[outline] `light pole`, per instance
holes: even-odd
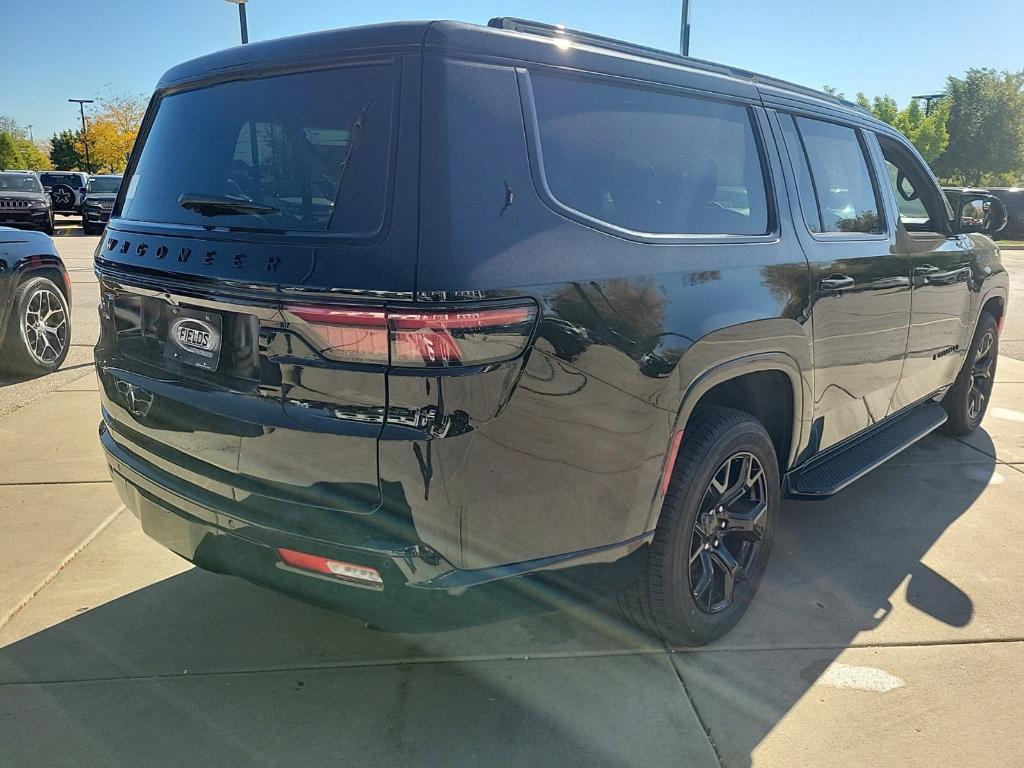
[[[690,0],[682,0],[680,35],[680,53],[684,56],[689,56],[689,48],[690,26],[689,22],[690,6]]]
[[[28,123],[27,128],[30,134],[30,142],[34,144],[33,125],[34,124],[29,124]]]
[[[94,100],[88,99],[68,99],[69,102],[78,103],[80,107],[80,114],[81,118],[83,143],[85,150],[85,160],[87,168],[87,172],[92,172],[88,146],[86,122],[84,111],[84,103],[94,103]]]
[[[248,44],[247,23],[245,7],[247,0],[226,0],[227,2],[236,4],[238,7],[240,28],[241,40],[242,44]]]
[[[929,94],[914,96],[911,97],[914,99],[921,99],[925,101],[925,117],[929,116],[932,108],[932,103],[945,97],[946,93],[940,93],[938,94]]]

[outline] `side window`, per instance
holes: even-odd
[[[798,117],[792,118],[809,168],[819,215],[819,231],[826,233],[858,233],[879,234],[883,231],[878,194],[871,177],[864,149],[856,131],[852,128],[814,119]]]
[[[744,106],[684,96],[663,91],[538,73],[530,74],[539,129],[544,175],[552,196],[563,205],[587,217],[633,231],[656,234],[713,234],[758,235],[769,232],[770,220],[760,153],[748,109]]]
[[[897,142],[879,134],[878,141],[883,153],[889,178],[897,205],[901,223],[908,232],[944,232],[942,221],[949,216],[944,203],[928,174],[918,161]]]

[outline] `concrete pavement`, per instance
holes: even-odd
[[[539,587],[525,598],[498,592],[466,611],[462,600],[431,606],[405,631],[384,632],[229,578],[198,571],[147,539],[112,491],[95,436],[98,407],[93,374],[50,383],[14,398],[19,409],[0,419],[0,454],[22,456],[0,479],[0,764],[7,766],[253,766],[323,764],[395,765],[822,766],[1009,766],[1024,763],[1019,690],[1024,679],[1024,516],[1024,361],[1001,358],[995,395],[984,429],[964,442],[933,435],[827,502],[786,502],[767,576],[749,613],[725,639],[704,649],[668,649],[598,607],[579,604]],[[96,238],[58,239],[65,258],[86,258]],[[74,285],[76,308],[93,287],[84,271]]]

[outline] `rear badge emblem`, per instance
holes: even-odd
[[[219,351],[220,343],[220,334],[212,325],[195,318],[180,318],[173,323],[170,330],[170,338],[177,346],[186,351],[204,357],[212,358]]]

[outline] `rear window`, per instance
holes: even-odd
[[[60,184],[66,185],[76,189],[81,189],[83,186],[82,176],[78,174],[69,174],[41,173],[40,178],[44,186],[54,186]]]
[[[769,213],[759,150],[747,107],[685,96],[671,92],[533,73],[531,78],[540,136],[545,179],[554,198],[563,205],[593,219],[638,232],[657,234],[713,234],[758,235],[769,232]]]
[[[393,128],[394,68],[388,63],[231,82],[167,96],[161,99],[136,167],[128,179],[122,218],[160,223],[227,226],[237,228],[328,231],[359,237],[376,234],[384,223]],[[202,198],[203,206],[182,207],[187,198]]]

